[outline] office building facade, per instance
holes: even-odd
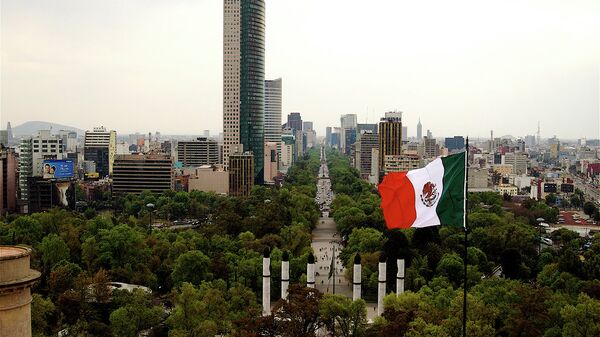
[[[253,153],[245,152],[247,153],[241,153],[231,154],[229,157],[229,195],[234,196],[249,196],[254,184],[254,180],[255,174],[254,170],[255,166]]]
[[[402,112],[395,112],[386,112],[384,117],[381,120],[379,124],[379,166],[381,172],[384,167],[384,161],[387,155],[398,155],[402,154]]]
[[[348,144],[346,141],[348,138],[346,134],[347,132],[352,130],[356,131],[357,126],[357,114],[343,114],[340,119],[340,134],[341,150],[345,153],[349,153],[349,145],[353,144],[353,142]],[[354,133],[356,136],[356,132]]]
[[[195,167],[205,165],[213,165],[219,163],[219,146],[216,141],[203,137],[199,137],[194,141],[180,141],[177,145],[177,160],[187,167]]]
[[[250,151],[254,153],[255,157],[254,163],[257,182],[262,183],[263,179],[263,168],[265,101],[264,57],[265,49],[265,5],[264,0],[224,0],[224,39],[223,52],[224,72],[223,77],[224,103],[224,129],[223,158],[225,166],[229,164],[228,156],[233,153],[231,146],[242,143],[244,151]]]
[[[114,161],[116,154],[116,130],[107,131],[105,127],[97,127],[90,131],[86,131],[84,142],[84,160],[96,162],[96,171],[100,177],[110,176],[112,174]]]
[[[44,160],[49,160],[64,159],[65,155],[63,151],[62,139],[56,135],[52,135],[50,130],[39,130],[37,136],[25,138],[21,139],[19,150],[19,192],[21,200],[28,200],[29,194],[29,190],[28,177],[41,177],[43,173],[43,164]]]
[[[0,215],[3,215],[9,212],[15,212],[17,209],[17,169],[18,161],[14,149],[10,148],[6,148],[0,145]]]
[[[367,179],[371,172],[372,154],[372,149],[379,149],[379,138],[378,134],[370,132],[363,132],[356,143],[355,150],[355,168],[360,172],[362,179]]]
[[[464,150],[465,146],[465,141],[464,137],[460,136],[456,136],[452,137],[446,137],[444,143],[449,152],[454,151]]]
[[[281,142],[282,104],[282,79],[279,78],[274,80],[265,80],[265,112],[264,135],[265,142]]]
[[[300,112],[290,112],[292,113],[288,114],[286,127],[287,126],[289,128],[302,131],[303,125],[303,123]]]
[[[161,193],[165,191],[174,189],[174,179],[173,160],[171,156],[162,154],[153,154],[141,155],[134,154],[130,155],[119,155],[115,158],[113,170],[113,193],[118,194],[135,193],[139,193],[145,190],[148,190],[154,193]]]

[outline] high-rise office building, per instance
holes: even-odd
[[[303,124],[303,131],[313,130],[313,122],[311,121],[304,121]]]
[[[434,158],[438,156],[439,154],[439,147],[436,142],[436,139],[432,138],[431,138],[427,136],[427,137],[424,138],[424,154],[426,158]]]
[[[96,165],[96,171],[100,177],[103,177],[111,175],[113,170],[113,165],[116,154],[116,130],[107,131],[105,127],[96,127],[91,131],[85,131],[84,148],[84,160],[89,161],[93,161]]]
[[[408,140],[407,136],[408,132],[408,130],[407,126],[403,126],[402,129],[402,140],[403,142],[407,142]]]
[[[303,123],[300,112],[290,112],[292,113],[288,114],[287,121],[287,127],[295,130],[299,130],[302,131],[303,125]]]
[[[63,151],[66,153],[73,153],[77,151],[77,133],[73,131],[69,130],[60,130],[58,134],[61,137],[62,141]]]
[[[369,178],[368,177],[371,172],[372,152],[373,149],[379,149],[379,134],[367,131],[363,131],[356,142],[355,151],[355,167],[360,173],[363,179]]]
[[[152,154],[142,155],[135,154],[131,155],[119,155],[115,158],[113,170],[113,192],[117,194],[135,193],[139,193],[145,190],[148,190],[154,193],[161,193],[165,191],[174,189],[174,181],[173,160],[171,156],[162,154]]]
[[[465,148],[465,141],[464,137],[460,136],[455,136],[451,138],[449,137],[445,138],[445,145],[449,152],[450,151],[454,151],[461,150]]]
[[[237,153],[229,155],[229,195],[234,196],[248,196],[253,188],[255,174],[254,170],[255,166],[254,161],[254,155],[249,152],[244,153]]]
[[[6,148],[0,145],[0,216],[8,212],[15,212],[17,203],[17,158],[14,149],[10,148]]]
[[[228,157],[233,153],[232,146],[243,145],[243,150],[254,152],[255,180],[260,183],[263,179],[264,124],[265,114],[265,92],[264,69],[265,4],[263,0],[224,0],[223,59],[224,64],[223,85],[223,123],[224,127],[223,152],[223,161],[227,168],[229,161]]]
[[[383,169],[386,156],[393,155],[398,155],[402,154],[402,112],[393,111],[395,112],[386,112],[384,117],[381,120],[379,124],[379,167],[380,173]]]
[[[219,163],[219,148],[218,143],[214,140],[203,137],[199,137],[193,141],[179,141],[177,145],[177,161],[181,162],[184,166],[191,167],[195,167],[203,165],[211,165]]]
[[[340,133],[341,149],[343,153],[348,153],[349,149],[349,145],[353,143],[347,144],[346,140],[353,137],[348,137],[346,134],[348,130],[356,130],[357,126],[357,114],[345,114],[340,117],[341,135]],[[354,134],[356,135],[356,131]]]
[[[265,142],[272,142],[281,143],[282,104],[282,79],[279,78],[274,80],[265,80],[265,112],[264,135]]]
[[[28,200],[29,194],[29,190],[28,177],[41,177],[43,173],[43,164],[44,160],[64,159],[66,157],[63,151],[62,139],[56,135],[52,135],[50,130],[39,130],[37,136],[33,137],[22,138],[19,149],[19,181],[20,199],[24,200]]]
[[[332,131],[332,127],[327,126],[326,129],[326,133],[325,142],[326,146],[331,146],[331,139]]]
[[[357,134],[356,129],[345,129],[344,133],[343,133],[345,138],[343,141],[343,146],[344,144],[343,151],[344,153],[349,154],[351,153],[351,146],[356,142],[357,138]]]
[[[365,123],[365,124],[358,123],[356,127],[357,131],[357,135],[359,135],[363,133],[363,131],[365,131],[375,134],[379,133],[378,132],[378,128],[376,123],[372,124]]]
[[[421,141],[422,137],[422,125],[420,121],[420,117],[417,125],[417,140],[420,141]]]

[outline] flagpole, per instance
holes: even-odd
[[[464,269],[463,304],[463,337],[466,337],[467,323],[467,268],[468,246],[467,247],[468,239],[467,233],[468,217],[468,170],[469,166],[468,162],[469,148],[469,141],[467,136],[466,140],[465,155],[465,172],[464,195],[464,234],[465,232],[464,241]]]

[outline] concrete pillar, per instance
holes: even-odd
[[[398,296],[404,292],[404,285],[405,267],[405,263],[404,259],[397,259],[397,268],[398,268],[396,280],[396,292],[397,296]]]
[[[285,300],[285,298],[286,300],[288,295],[289,277],[289,255],[287,251],[284,251],[282,258],[281,273],[281,298]]]
[[[359,253],[358,252],[355,256],[354,260],[353,273],[353,301],[357,301],[356,300],[361,298],[361,284],[362,286],[361,279],[361,258]]]
[[[315,258],[311,251],[308,256],[307,273],[307,287],[310,288],[315,288]]]
[[[377,313],[380,317],[382,315],[384,310],[383,303],[383,299],[386,293],[386,258],[385,253],[381,252],[379,259],[378,287],[378,300]]]
[[[32,337],[31,324],[31,288],[35,282],[40,276],[40,272],[30,269],[30,259],[31,249],[22,247],[6,246],[0,246],[0,336],[9,336]]]
[[[262,292],[263,316],[267,316],[271,314],[270,297],[270,276],[271,278],[270,269],[270,250],[268,247],[264,249],[263,256],[263,285]]]

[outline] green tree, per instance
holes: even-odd
[[[50,271],[53,267],[55,265],[62,260],[68,260],[70,255],[69,247],[67,245],[58,235],[53,233],[45,236],[39,246],[39,249],[42,255],[42,260],[45,271]]]
[[[20,244],[33,245],[39,242],[42,238],[44,234],[42,226],[38,220],[30,216],[20,216],[13,221],[10,225],[11,229],[9,235],[11,236],[12,240],[11,244]]]
[[[590,217],[591,218],[597,210],[597,209],[596,205],[592,202],[589,201],[584,203],[583,208],[584,213]]]
[[[555,205],[557,200],[557,196],[553,193],[549,193],[551,194],[546,195],[545,200],[547,204],[551,206]]]
[[[197,250],[192,250],[181,255],[176,259],[171,276],[175,284],[179,284],[183,282],[189,282],[193,284],[198,285],[204,280],[206,279],[210,259],[203,253]]]
[[[174,292],[175,300],[174,302],[175,306],[171,314],[167,320],[167,324],[171,327],[170,336],[178,336],[195,337],[200,336],[200,325],[203,320],[202,313],[202,308],[200,296],[200,292],[190,283],[184,282],[178,291]]]
[[[561,315],[564,321],[563,332],[563,336],[576,337],[585,337],[600,336],[600,301],[591,298],[584,294],[580,294],[576,305],[566,305],[561,311]]]
[[[111,328],[116,336],[129,337],[136,337],[139,332],[156,325],[160,322],[163,310],[160,306],[152,306],[151,300],[151,296],[143,290],[136,289],[132,293],[127,304],[117,309],[110,314],[110,318]]]
[[[31,321],[32,331],[34,336],[42,336],[51,334],[51,329],[53,320],[55,320],[56,311],[56,307],[50,299],[45,299],[39,294],[35,293],[32,294],[31,317]]]
[[[345,296],[341,295],[326,294],[321,301],[319,310],[321,318],[329,326],[330,330],[335,326],[335,332],[336,336],[351,337],[355,337],[364,336],[367,323],[367,313],[366,302],[362,299],[354,301]]]
[[[455,252],[450,254],[445,254],[438,264],[436,270],[437,274],[443,276],[447,277],[453,283],[458,286],[464,278],[464,266],[463,259],[459,257]]]
[[[305,287],[299,284],[292,284],[288,289],[288,299],[278,301],[273,309],[275,320],[280,322],[278,333],[283,337],[315,336],[317,331],[322,325],[319,314],[319,303],[323,295],[315,289]]]

